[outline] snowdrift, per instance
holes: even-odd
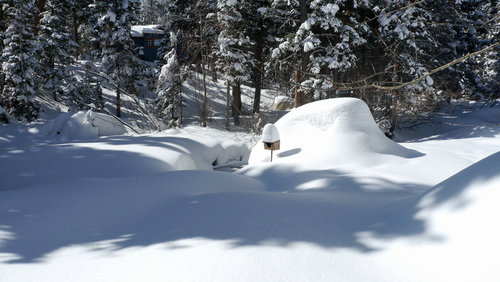
[[[447,237],[461,237],[465,235],[470,236],[475,234],[479,246],[486,244],[485,239],[489,238],[493,240],[489,244],[495,245],[500,235],[500,227],[495,223],[497,220],[496,215],[498,211],[498,202],[500,199],[500,174],[498,169],[500,168],[500,152],[497,152],[463,170],[434,187],[421,197],[418,204],[421,211],[418,215],[419,218],[424,218],[431,222],[429,227],[439,233],[446,234]]]
[[[113,133],[109,127],[100,126],[99,120],[94,119],[96,127],[89,123],[88,112],[80,112],[76,114],[62,114],[58,118],[41,129],[33,128],[23,133],[22,137],[15,137],[20,129],[12,126],[0,132],[0,161],[8,157],[8,165],[0,165],[0,191],[29,186],[42,182],[70,179],[74,181],[95,178],[119,178],[162,173],[177,170],[210,170],[227,166],[240,166],[247,162],[250,151],[249,146],[239,141],[221,137],[217,130],[202,128],[192,128],[176,129],[154,134],[142,135],[128,135],[96,136],[101,133],[106,134]],[[12,138],[1,138],[11,136]]]
[[[310,103],[293,110],[275,123],[281,137],[281,150],[276,153],[276,162],[296,162],[317,169],[335,167],[339,165],[354,164],[364,166],[371,166],[381,162],[384,155],[396,157],[411,158],[419,156],[418,152],[406,148],[385,137],[375,122],[367,106],[362,100],[354,98],[336,98]],[[260,141],[252,150],[249,161],[249,165],[269,161],[270,157],[269,151],[265,151]]]
[[[76,113],[63,113],[45,126],[44,131],[47,134],[51,136],[60,136],[62,141],[67,141],[75,139],[91,139],[99,136],[120,135],[128,133],[128,131],[124,125],[111,116],[104,114],[95,112],[91,110],[86,111],[80,111]]]
[[[400,203],[400,208],[391,208],[380,218],[388,220],[375,228],[372,232],[358,232],[359,241],[368,247],[381,250],[380,256],[376,258],[376,263],[389,263],[392,269],[402,270],[404,274],[395,281],[497,281],[500,276],[500,270],[498,263],[500,228],[497,223],[498,219],[500,192],[500,175],[497,170],[500,165],[500,151],[459,172],[432,188],[422,196],[416,197],[409,201]],[[392,270],[386,269],[387,274]]]

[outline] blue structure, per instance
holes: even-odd
[[[143,47],[140,57],[143,60],[152,62],[157,59],[157,51],[160,46],[165,33],[158,25],[137,25],[132,27],[131,32],[131,36],[134,41],[136,47]]]

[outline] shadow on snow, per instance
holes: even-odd
[[[294,242],[307,242],[330,248],[349,248],[364,252],[377,251],[357,240],[360,232],[370,231],[380,237],[388,238],[425,235],[426,222],[415,218],[418,200],[428,188],[413,184],[394,183],[382,178],[364,179],[333,170],[297,172],[285,167],[268,169],[253,178],[237,174],[206,171],[176,171],[168,172],[154,171],[145,176],[145,171],[159,164],[147,157],[120,151],[105,151],[86,148],[73,148],[64,154],[64,158],[84,156],[83,160],[75,157],[75,162],[82,162],[87,157],[91,160],[104,161],[110,160],[117,165],[123,165],[123,171],[109,177],[96,179],[92,172],[80,178],[70,178],[37,187],[0,191],[0,234],[8,235],[0,238],[0,252],[15,255],[8,263],[32,263],[42,260],[44,256],[64,247],[118,239],[114,244],[115,248],[139,247],[197,237],[218,240],[231,240],[234,247],[262,244],[268,242],[285,246]],[[460,195],[473,178],[487,179],[497,174],[480,166],[474,169],[474,174],[465,173],[462,179],[471,178],[467,183],[443,182],[439,188],[436,205]],[[106,142],[118,144],[131,142],[128,138],[110,138]],[[500,156],[497,152],[486,164],[498,167]],[[154,138],[145,142],[157,147],[157,140]],[[134,168],[139,170],[135,177],[129,177]]]

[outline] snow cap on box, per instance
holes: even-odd
[[[271,142],[269,143],[275,142],[280,140],[279,132],[277,128],[274,124],[269,123],[264,126],[262,136],[262,142]]]

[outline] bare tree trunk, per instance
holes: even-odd
[[[207,109],[207,94],[206,79],[205,68],[203,62],[201,65],[202,69],[203,85],[204,97],[203,95],[202,114],[202,126],[205,127],[207,126],[207,114],[208,116]]]
[[[121,117],[121,91],[120,87],[117,87],[116,92],[116,115],[117,117]]]
[[[203,89],[204,95],[203,93],[202,111],[201,116],[202,126],[205,127],[207,126],[207,95],[206,80],[205,65],[206,57],[203,50],[204,47],[203,42],[203,26],[202,17],[200,17],[199,26],[200,24],[200,31],[199,29],[201,39],[200,40],[200,56],[201,54],[200,70],[202,74],[203,82]],[[198,68],[198,63],[197,66]]]
[[[183,120],[183,105],[182,88],[182,82],[181,80],[179,87],[179,128],[183,127],[182,126]]]
[[[215,56],[210,59],[210,67],[211,69],[212,79],[215,83],[216,82],[218,81],[217,76],[216,64],[216,60],[215,55],[213,55]]]
[[[240,116],[242,107],[241,96],[241,88],[240,83],[236,82],[232,87],[233,100],[232,103],[232,113],[234,120],[234,124],[236,125],[240,125]]]
[[[301,106],[302,104],[302,95],[300,87],[301,79],[300,70],[296,69],[295,72],[295,80],[294,78],[295,83],[294,100],[294,107],[296,108]]]
[[[225,114],[226,120],[226,125],[225,123],[226,130],[230,131],[230,95],[230,86],[229,82],[226,82],[227,86],[226,91],[226,116]]]
[[[73,29],[73,34],[74,40],[76,44],[75,51],[75,58],[78,58],[80,50],[80,44],[78,28],[78,16],[76,8],[73,8],[72,11]]]
[[[0,94],[2,94],[5,83],[5,75],[2,71],[2,73],[0,73]]]
[[[264,39],[263,32],[260,32],[256,38],[255,51],[255,58],[257,62],[256,66],[254,67],[254,71],[253,75],[254,77],[255,87],[253,107],[253,113],[258,113],[260,109],[261,92],[262,86],[262,71],[264,63],[263,61],[263,57]]]
[[[302,90],[300,86],[303,79],[303,73],[305,72],[308,62],[308,57],[307,53],[303,51],[300,57],[300,61],[295,71],[295,108],[300,107],[303,103]],[[299,0],[300,24],[304,23],[307,19],[308,1],[306,0]]]

